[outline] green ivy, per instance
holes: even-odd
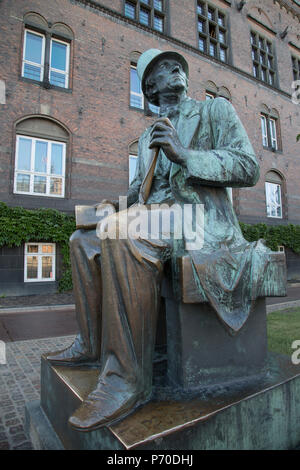
[[[268,247],[274,251],[277,251],[279,245],[282,245],[292,250],[296,253],[300,253],[300,226],[291,224],[285,225],[280,225],[272,226],[261,223],[253,225],[248,224],[240,223],[241,228],[244,236],[246,240],[250,241],[256,241],[261,238],[265,240]]]
[[[11,247],[16,246],[20,246],[26,242],[50,242],[59,244],[62,253],[63,263],[63,272],[59,282],[59,290],[64,291],[72,289],[72,281],[69,250],[69,238],[75,229],[75,218],[53,209],[44,209],[30,210],[19,207],[9,207],[4,203],[0,201],[0,247],[5,246]]]
[[[71,216],[53,209],[44,209],[30,210],[19,207],[9,207],[4,203],[0,201],[0,247],[5,246],[11,247],[16,246],[20,246],[26,242],[50,242],[59,244],[63,259],[63,272],[59,282],[59,290],[64,291],[72,289],[72,280],[69,249],[69,238],[75,230],[75,218]],[[240,224],[245,239],[251,242],[263,238],[270,249],[277,251],[279,245],[283,245],[296,253],[300,253],[300,225],[280,225],[272,226],[261,223],[253,225],[241,223]]]

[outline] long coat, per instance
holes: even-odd
[[[254,151],[245,130],[232,105],[223,98],[199,102],[187,97],[180,105],[179,114],[175,127],[182,145],[190,150],[185,168],[175,163],[169,164],[168,189],[161,178],[159,164],[155,170],[149,202],[163,202],[168,192],[172,194],[172,199],[181,204],[204,204],[204,246],[199,250],[185,251],[192,259],[194,278],[201,299],[210,303],[231,333],[237,332],[246,321],[257,297],[269,295],[286,295],[285,268],[284,255],[275,254],[267,248],[262,240],[250,243],[244,239],[227,188],[232,187],[250,187],[255,185],[259,178],[259,168]],[[137,199],[141,184],[151,161],[153,153],[149,148],[151,128],[147,128],[139,140],[139,157],[135,177],[129,189],[128,195],[131,202]],[[167,159],[161,150],[161,158]]]

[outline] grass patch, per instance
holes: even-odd
[[[290,309],[279,311],[269,313],[267,317],[268,345],[270,351],[288,355],[290,356],[294,351],[291,346],[295,340],[300,340],[300,307],[295,309]]]

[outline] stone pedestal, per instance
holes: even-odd
[[[26,423],[28,432],[36,449],[63,449],[156,450],[235,449],[292,449],[300,445],[300,366],[292,365],[289,357],[271,355],[268,359],[267,366],[268,372],[263,379],[245,384],[241,387],[225,387],[216,391],[210,396],[199,395],[189,400],[179,399],[155,399],[112,426],[88,432],[79,432],[69,428],[68,419],[95,385],[98,374],[96,369],[57,367],[52,366],[42,358],[42,384],[41,403],[28,403],[26,411]]]
[[[218,318],[216,313],[208,303],[188,304],[177,302],[172,298],[166,296],[167,364],[169,382],[178,387],[190,392],[207,386],[222,385],[237,381],[245,380],[263,373],[266,364],[267,350],[266,310],[264,297],[256,300],[254,308],[244,326],[236,335],[232,336]]]

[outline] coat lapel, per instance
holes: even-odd
[[[185,148],[189,148],[194,135],[199,124],[200,118],[200,110],[195,109],[195,101],[191,99],[187,99],[182,106],[176,128],[181,143]],[[180,171],[182,167],[176,163],[172,163],[170,174],[170,184],[172,184],[172,180],[176,174]]]

